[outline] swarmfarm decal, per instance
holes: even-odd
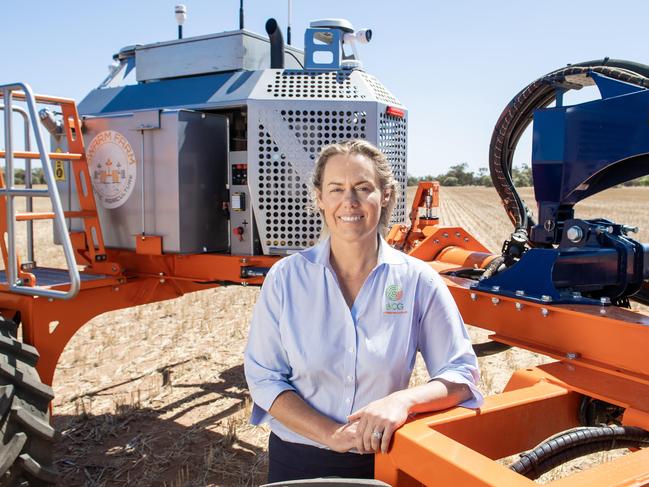
[[[125,203],[130,196],[135,186],[137,161],[133,150],[127,139],[119,132],[109,130],[98,133],[92,140],[87,150],[88,163],[94,190],[97,198],[103,207],[110,209],[119,207]]]

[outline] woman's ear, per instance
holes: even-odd
[[[383,194],[381,206],[386,208],[390,200],[391,194],[391,190],[389,189],[385,189],[383,192]]]
[[[323,205],[321,196],[322,196],[321,190],[317,188],[315,188],[316,203],[319,210],[323,210]]]

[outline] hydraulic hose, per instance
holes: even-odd
[[[548,440],[529,452],[522,454],[520,459],[510,465],[510,469],[533,480],[556,467],[564,463],[588,454],[622,448],[637,448],[649,446],[649,432],[638,427],[607,426],[601,427],[585,427],[573,429],[560,434]]]
[[[534,223],[531,212],[516,190],[512,178],[512,168],[513,156],[520,137],[531,122],[535,110],[546,107],[556,99],[556,88],[573,89],[583,86],[571,83],[569,77],[585,76],[591,71],[599,73],[608,77],[649,88],[649,66],[627,61],[606,58],[567,66],[551,72],[531,83],[516,95],[504,109],[495,126],[490,145],[489,156],[489,165],[492,181],[501,199],[506,212],[515,227],[514,233],[527,237]]]

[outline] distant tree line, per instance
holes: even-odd
[[[451,167],[447,172],[435,176],[429,175],[422,177],[408,176],[408,186],[416,186],[419,181],[437,181],[443,186],[477,186],[492,187],[493,185],[488,168],[482,167],[476,172],[470,171],[467,163],[461,163]],[[519,167],[512,168],[512,179],[516,187],[522,187],[533,186],[532,171],[530,166],[524,164]],[[620,186],[649,186],[649,176],[644,176],[624,183]]]
[[[44,175],[44,172],[42,168],[36,168],[31,170],[32,176],[32,184],[44,184],[46,183]],[[15,178],[15,184],[25,184],[25,176],[26,172],[25,169],[19,168],[14,170]]]
[[[432,175],[422,177],[408,176],[408,186],[416,186],[419,181],[437,181],[443,186],[478,186],[491,187],[493,185],[489,171],[486,167],[481,168],[476,172],[470,171],[467,163],[461,163],[453,166],[446,172],[436,176]],[[514,167],[512,173],[512,178],[516,187],[532,186],[532,175],[530,166],[524,164],[520,167]]]

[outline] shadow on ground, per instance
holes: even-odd
[[[216,382],[195,384],[184,382],[173,384],[174,393],[180,397],[157,408],[151,404],[118,406],[114,414],[101,414],[53,415],[53,424],[61,435],[55,451],[56,464],[61,474],[61,486],[96,486],[127,485],[148,486],[259,485],[266,480],[266,454],[263,449],[237,436],[237,427],[247,420],[246,408],[250,401],[240,365],[222,372]],[[188,426],[187,421],[198,410],[204,411],[208,407],[212,414],[197,414]],[[83,395],[90,398],[93,394],[106,394],[106,388]],[[178,393],[184,389],[192,392]],[[222,407],[210,407],[222,403]]]

